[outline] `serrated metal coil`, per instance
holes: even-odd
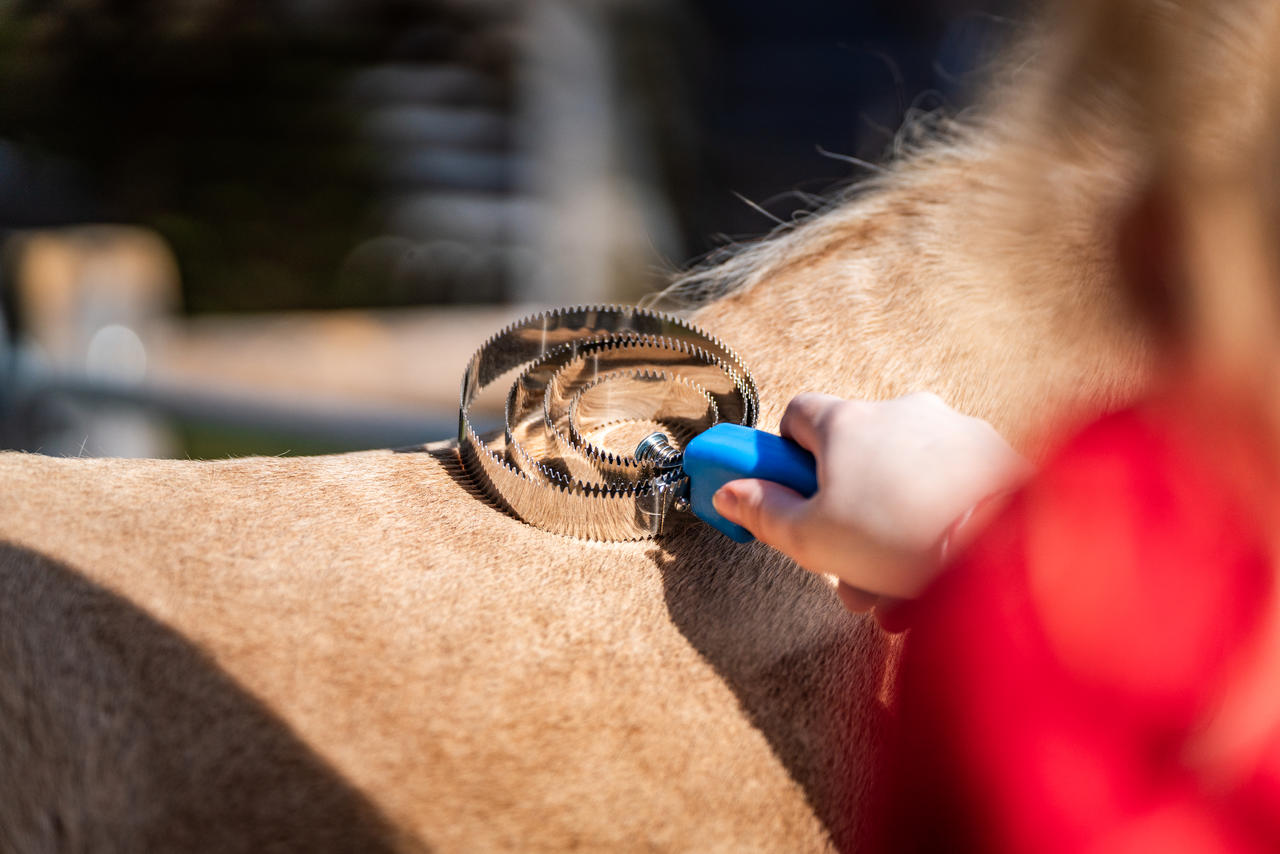
[[[754,380],[737,354],[713,336],[673,315],[630,306],[579,306],[551,310],[526,317],[495,334],[472,356],[462,379],[459,415],[459,451],[467,471],[494,501],[530,525],[559,534],[600,541],[623,541],[654,537],[672,529],[680,515],[672,509],[688,486],[680,469],[660,471],[633,456],[636,443],[648,430],[662,430],[677,448],[720,420],[755,426],[759,403]],[[499,433],[481,436],[473,424],[471,409],[485,388],[514,373],[506,394],[504,427]]]

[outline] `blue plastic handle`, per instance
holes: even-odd
[[[690,482],[690,505],[694,514],[737,542],[750,542],[754,537],[744,528],[728,521],[717,513],[712,504],[713,495],[724,483],[741,478],[757,478],[777,482],[809,497],[817,491],[816,465],[813,456],[794,442],[771,433],[730,423],[719,423],[693,438],[684,449],[683,466]]]

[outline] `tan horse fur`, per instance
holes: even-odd
[[[826,584],[758,546],[736,546],[700,525],[656,543],[590,544],[539,532],[494,509],[470,492],[449,442],[404,452],[197,462],[56,459],[17,453],[0,457],[0,851],[293,850],[819,850],[856,847],[892,670],[894,644],[867,620],[843,612]],[[684,291],[719,295],[692,316],[739,350],[760,381],[766,426],[774,428],[788,398],[803,389],[874,398],[930,389],[1038,454],[1048,417],[1116,405],[1136,393],[1147,370],[1146,350],[1114,279],[1111,248],[1115,226],[1143,178],[1141,112],[1124,102],[1070,103],[1061,78],[1082,63],[1101,92],[1142,86],[1122,62],[1080,48],[1101,38],[1100,5],[1082,5],[1078,25],[991,99],[985,118],[905,157],[857,197],[687,280]],[[1270,14],[1262,4],[1237,3],[1222,56],[1244,81],[1258,60],[1246,38]],[[1208,4],[1171,9],[1169,31],[1223,25]]]

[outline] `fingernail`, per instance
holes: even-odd
[[[722,487],[713,496],[713,506],[720,515],[732,521],[738,507],[738,497],[726,487]]]

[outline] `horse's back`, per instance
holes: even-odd
[[[202,462],[67,460],[16,454],[0,455],[3,610],[0,626],[0,743],[21,760],[3,771],[0,822],[20,850],[66,838],[193,849],[437,847],[441,848],[690,847],[818,848],[854,839],[856,788],[838,763],[868,751],[880,708],[873,689],[863,702],[814,709],[807,692],[852,679],[878,690],[885,654],[879,634],[837,610],[820,583],[777,585],[788,568],[756,549],[736,551],[697,529],[658,544],[592,544],[538,532],[474,498],[447,447],[428,452]]]

